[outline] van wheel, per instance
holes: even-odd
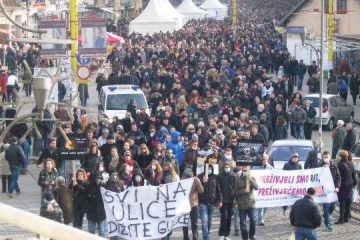
[[[330,131],[334,129],[335,125],[335,123],[334,118],[331,118],[328,123],[326,127],[328,131],[329,130]]]

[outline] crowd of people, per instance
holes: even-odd
[[[107,59],[112,71],[108,76],[103,65],[99,66],[96,82],[98,91],[104,86],[112,84],[135,84],[140,86],[152,108],[150,117],[143,109],[137,109],[136,102],[129,102],[125,119],[100,117],[98,121],[92,120],[85,123],[81,117],[83,112],[76,108],[72,114],[60,105],[54,116],[63,121],[68,121],[73,114],[74,123],[62,125],[65,133],[86,133],[89,151],[84,158],[78,160],[76,173],[69,173],[60,153],[65,143],[64,137],[56,131],[57,135],[50,136],[52,127],[50,122],[39,122],[38,127],[44,138],[35,140],[41,142],[42,152],[37,163],[42,169],[38,178],[38,183],[41,189],[41,215],[81,229],[86,214],[89,232],[105,236],[106,216],[100,190],[102,187],[115,192],[120,192],[127,188],[148,185],[156,186],[195,176],[195,187],[192,194],[190,218],[193,239],[199,239],[197,221],[201,220],[203,239],[209,239],[214,207],[220,208],[220,224],[219,235],[221,239],[228,239],[233,221],[235,237],[241,235],[243,239],[255,239],[256,225],[265,226],[265,209],[255,209],[254,191],[259,186],[250,174],[256,167],[243,166],[236,162],[238,142],[245,138],[263,141],[266,145],[275,140],[294,138],[299,139],[312,139],[312,130],[316,113],[311,101],[303,102],[301,92],[305,84],[304,75],[309,74],[308,86],[310,94],[319,92],[318,66],[315,62],[309,66],[291,56],[288,52],[282,38],[276,31],[272,20],[282,15],[268,9],[255,7],[260,1],[240,1],[237,26],[231,26],[230,20],[220,21],[209,19],[189,21],[180,31],[143,36],[131,33],[123,46],[115,47]],[[352,190],[356,183],[350,150],[355,143],[356,137],[353,126],[340,120],[333,134],[333,151],[324,153],[318,158],[319,149],[308,156],[306,168],[329,167],[339,196],[340,212],[339,224],[349,221]],[[12,197],[14,192],[21,193],[17,183],[20,173],[25,172],[29,161],[31,138],[22,138],[25,128],[20,131],[12,131],[14,136],[8,138],[3,154],[10,166],[10,172],[2,175],[2,190]],[[359,90],[358,74],[345,68],[339,78],[332,72],[329,78],[328,91],[346,99],[349,87],[355,103]],[[7,60],[9,75],[3,70],[0,77],[3,101],[12,101],[9,97],[12,85],[16,86],[17,69]],[[215,175],[214,166],[210,164],[208,171],[199,175],[196,170],[200,150],[206,150],[219,166],[219,174]],[[302,223],[294,209],[290,214],[291,224],[300,228],[315,229],[322,222]],[[30,71],[34,68],[34,61],[30,56],[38,50],[35,46],[30,48],[19,58],[18,63],[27,64]],[[324,205],[324,224],[330,232],[332,228],[329,216],[334,209],[335,203]],[[299,157],[295,152],[283,170],[300,170]],[[257,169],[272,169],[272,162],[265,150],[262,160],[264,164]],[[339,149],[343,149],[340,162],[337,167],[333,162]],[[6,59],[10,59],[15,51],[9,47]],[[184,239],[189,239],[188,228],[183,228]],[[310,188],[307,195],[308,201],[314,193]],[[250,229],[246,227],[246,217],[250,218]]]

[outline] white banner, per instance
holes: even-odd
[[[251,170],[251,176],[255,177],[260,189],[254,192],[257,208],[269,207],[290,206],[297,200],[303,198],[306,193],[308,187],[313,187],[316,191],[314,201],[318,203],[330,203],[338,200],[330,170],[329,168],[322,167],[320,168],[290,171],[278,170]]]
[[[191,210],[189,198],[190,192],[194,181],[192,178],[184,180],[158,186],[147,186],[134,188],[130,188],[120,193],[116,193],[102,189],[102,193],[108,226],[109,237],[118,236],[124,239],[135,239],[139,240],[156,239],[162,238],[172,231],[173,228],[184,226],[188,225],[190,218],[189,214]]]

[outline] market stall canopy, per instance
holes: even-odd
[[[159,0],[162,5],[163,11],[169,12],[168,13],[171,17],[172,15],[172,18],[176,19],[177,23],[178,23],[178,27],[181,28],[185,23],[184,15],[183,15],[177,11],[169,1],[170,0]]]
[[[205,2],[204,3],[200,5],[200,8],[208,12],[208,16],[211,17],[212,17],[218,20],[223,20],[227,15],[227,6],[221,3],[217,0],[205,0]]]
[[[168,10],[168,9],[164,8],[164,3],[163,5],[164,0],[151,0],[146,7],[140,15],[132,21],[130,22],[129,29],[130,34],[134,32],[139,33],[144,35],[149,34],[151,35],[155,33],[164,32],[164,33],[168,31],[171,32],[178,30],[181,28],[180,24]]]
[[[196,6],[192,1],[193,0],[185,0],[175,9],[179,12],[184,15],[185,19],[184,23],[192,19],[202,19],[206,16],[207,12],[203,10]]]

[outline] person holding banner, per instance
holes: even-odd
[[[269,157],[270,158],[268,154],[264,153],[263,155],[262,162],[262,166],[255,166],[251,169],[254,170],[270,170],[274,169],[274,167],[270,165],[269,161]],[[257,211],[258,215],[257,222],[258,225],[262,226],[266,225],[264,223],[264,216],[266,212],[266,208],[258,208]]]
[[[326,151],[323,154],[322,158],[323,162],[323,167],[328,167],[330,170],[334,184],[335,188],[335,192],[339,192],[340,185],[341,181],[340,175],[337,167],[331,160],[330,152]],[[335,210],[335,206],[336,202],[331,202],[333,203],[323,203],[323,211],[324,223],[328,231],[332,231],[332,225],[330,221],[331,213]]]
[[[194,178],[194,180],[190,194],[190,202],[191,206],[190,217],[191,222],[192,238],[193,240],[197,240],[199,239],[198,232],[198,228],[197,224],[198,220],[199,209],[198,204],[199,206],[199,199],[198,194],[203,193],[204,189],[200,181],[196,176],[195,178],[191,168],[186,168],[184,171],[182,179]],[[188,227],[186,226],[187,227],[183,227],[183,239],[185,240],[189,240],[188,231]]]
[[[219,235],[221,240],[227,239],[230,233],[231,227],[231,219],[233,211],[233,205],[235,197],[234,192],[234,186],[236,177],[235,173],[231,171],[231,167],[230,162],[225,162],[223,170],[218,176],[217,188],[219,189],[217,199],[217,203],[220,210],[220,222]]]
[[[292,153],[290,160],[286,163],[284,164],[283,169],[284,170],[300,170],[302,169],[302,165],[299,162],[299,155],[298,153],[294,153],[293,155]],[[287,206],[283,206],[283,215],[285,216],[287,213]]]
[[[252,240],[256,239],[255,234],[256,229],[255,210],[255,200],[253,191],[258,189],[258,185],[256,182],[255,178],[250,176],[250,166],[242,165],[242,172],[240,176],[236,177],[234,187],[234,191],[236,199],[237,206],[239,211],[241,236],[243,240],[248,240],[248,239]],[[249,217],[250,225],[249,231],[247,230],[246,221],[247,216]]]
[[[307,193],[303,198],[296,201],[292,207],[290,214],[290,222],[294,229],[295,237],[296,240],[304,240],[302,239],[314,240],[318,239],[316,231],[316,228],[321,225],[321,214],[319,209],[317,205],[313,199],[315,195],[315,189],[311,187],[307,189]]]
[[[217,182],[217,177],[214,173],[214,166],[210,164],[205,167],[205,172],[198,175],[198,179],[199,178],[204,189],[205,192],[199,193],[199,205],[200,215],[202,227],[203,240],[210,240],[210,232],[214,207],[216,203],[216,197],[218,193]]]

